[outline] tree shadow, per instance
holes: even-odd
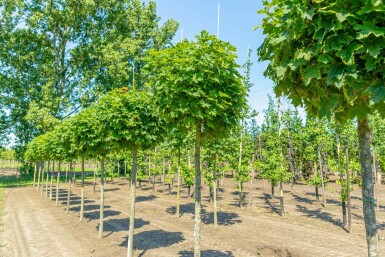
[[[151,201],[157,198],[158,197],[154,195],[151,195],[147,196],[137,196],[136,199],[136,203],[141,202],[147,201]]]
[[[263,193],[265,201],[266,204],[267,202],[268,207],[271,211],[271,213],[281,214],[280,213],[280,209],[278,207],[274,206],[272,202],[270,200],[272,196],[269,194]]]
[[[94,204],[85,204],[84,206],[84,210],[85,212],[89,211],[98,210],[100,209],[100,205]],[[80,206],[74,206],[76,207],[72,207],[68,210],[78,212],[80,211]],[[93,203],[95,202],[92,201],[88,201]],[[71,203],[72,205],[72,202]]]
[[[218,211],[217,214],[218,221],[218,225],[228,226],[232,225],[243,222],[239,219],[239,215],[237,213]],[[201,218],[203,223],[206,224],[213,224],[214,220],[214,217],[213,212],[207,212],[204,207],[206,206],[202,206],[201,213]],[[189,204],[184,204],[180,205],[180,210],[181,216],[184,214],[190,214],[193,216],[195,213],[195,204],[193,203],[187,203]],[[173,206],[166,209],[167,213],[175,215],[176,213],[176,208],[177,207]]]
[[[299,211],[305,214],[307,217],[320,219],[324,221],[330,222],[332,224],[336,226],[342,226],[341,222],[334,219],[331,214],[323,211],[319,208],[316,210],[311,210],[306,207],[298,205],[296,205],[298,211]]]
[[[96,220],[100,218],[100,210],[94,210],[96,211],[88,212],[84,213],[84,217],[88,218],[90,220],[88,221],[95,220]],[[120,214],[121,214],[121,212],[112,210],[104,210],[104,218],[110,217],[112,216],[116,216]],[[111,207],[109,206],[104,206],[105,209]]]
[[[105,236],[106,237],[115,232],[126,231],[130,230],[129,229],[129,218],[121,218],[119,219],[113,219],[105,220],[104,223],[104,231],[107,232],[112,232]],[[146,225],[150,224],[150,222],[142,219],[140,218],[135,218],[135,224],[134,228],[137,229],[138,229]]]
[[[202,250],[201,252],[201,256],[204,257],[234,257],[234,255],[229,251],[224,252],[216,250]],[[192,257],[194,256],[194,252],[192,251],[185,251],[187,250],[179,252],[179,256],[182,257]]]
[[[313,200],[303,197],[300,196],[292,193],[291,195],[293,196],[294,200],[299,201],[297,202],[312,204],[316,202],[317,201]]]
[[[134,235],[134,244],[133,246],[135,250],[142,250],[142,253],[137,257],[142,257],[148,250],[166,247],[179,243],[185,240],[181,232],[169,232],[162,230],[153,230],[149,231],[145,231],[138,233]],[[128,238],[126,236],[125,239],[119,246],[127,247]]]

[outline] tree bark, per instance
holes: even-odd
[[[215,154],[214,158],[213,167],[213,175],[214,179],[213,188],[213,195],[214,213],[213,212],[214,227],[216,228],[218,227],[217,216],[217,184],[216,167],[216,163],[217,157]]]
[[[254,166],[255,158],[255,154],[253,154],[252,157],[252,161],[251,174],[250,183],[249,200],[249,209],[251,209],[252,205],[252,193],[253,185],[253,181],[255,177],[255,171]]]
[[[36,178],[36,173],[38,169],[38,162],[35,162],[34,169],[33,184],[33,189],[35,187],[36,183],[35,184]]]
[[[281,206],[280,214],[283,218],[284,215],[284,200],[283,187],[283,183],[281,179],[280,184],[280,208]]]
[[[180,176],[180,162],[181,154],[180,147],[179,147],[178,151],[178,155],[177,172],[177,199],[176,214],[179,218],[180,214]]]
[[[100,190],[100,212],[99,229],[98,239],[102,238],[103,234],[104,226],[104,166],[105,158],[103,155],[101,162],[101,174],[100,181],[101,179]]]
[[[55,163],[53,160],[52,165],[51,177],[50,188],[50,200],[52,200],[53,194],[53,177],[55,165]]]
[[[56,196],[55,207],[59,206],[58,205],[59,197],[59,187],[60,175],[61,167],[61,163],[59,160],[58,167],[58,172],[56,182]]]
[[[135,216],[135,212],[136,192],[136,186],[137,166],[137,154],[138,150],[136,145],[133,148],[133,162],[131,178],[131,183],[130,204],[130,219],[129,228],[128,243],[127,256],[129,257],[133,257],[133,246],[134,232]]]
[[[196,130],[195,153],[195,157],[194,155],[195,163],[195,206],[194,229],[194,257],[201,257],[200,241],[201,235],[200,231],[201,221],[201,168],[200,162],[201,140],[201,123],[199,120],[196,124]]]
[[[82,171],[81,178],[81,199],[80,210],[80,214],[79,221],[82,221],[84,216],[84,156],[82,159],[81,167]]]
[[[323,196],[323,204],[325,208],[326,206],[326,199],[325,192],[324,175],[323,171],[322,160],[320,151],[320,147],[318,147],[319,166],[320,168],[321,183]]]
[[[348,147],[346,147],[346,178],[347,184],[346,182],[347,190],[347,214],[348,220],[347,225],[348,225],[347,229],[350,234],[351,230],[351,204],[350,187],[350,180],[349,163],[349,156]]]
[[[48,196],[48,185],[49,179],[50,165],[50,161],[48,161],[47,166],[46,177],[45,192],[45,198],[49,197]]]
[[[363,120],[358,120],[358,135],[359,141],[360,157],[362,180],[362,188],[363,208],[365,225],[367,242],[368,250],[368,257],[379,257],[378,244],[378,236],[376,220],[375,209],[375,203],[373,185],[373,178],[371,156],[370,148],[371,142],[371,132],[368,123],[368,119],[367,117]]]
[[[339,175],[341,183],[341,197],[344,193],[344,190],[342,182],[343,182],[343,177],[341,159],[341,154],[340,137],[338,133],[336,133],[337,148],[338,162]],[[346,209],[346,202],[342,197],[342,205],[341,203],[342,208],[343,222],[343,227],[346,227],[347,223],[347,219],[346,214],[347,210]]]
[[[39,191],[40,186],[41,172],[42,174],[43,165],[41,161],[39,161],[38,174],[38,179],[37,184],[36,191]]]
[[[71,181],[68,181],[68,187],[67,198],[66,213],[70,212],[69,211],[70,203],[71,185],[72,185]],[[72,160],[69,165],[69,170],[73,169],[72,168]]]
[[[41,183],[40,194],[43,195],[44,184],[44,180],[45,168],[46,170],[45,166],[45,162],[43,162],[42,170],[41,179]]]

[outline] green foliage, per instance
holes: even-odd
[[[238,66],[235,62],[235,47],[220,40],[204,31],[197,38],[197,42],[184,41],[171,48],[158,51],[151,51],[150,56],[146,59],[147,63],[145,69],[149,77],[148,87],[151,89],[160,113],[173,125],[178,124],[179,129],[188,131],[199,121],[204,129],[202,133],[215,137],[228,134],[231,128],[237,124],[246,102],[246,88],[242,85],[240,76],[237,70]]]
[[[264,74],[276,83],[275,92],[279,95],[287,95],[292,101],[295,106],[304,105],[308,112],[321,117],[334,115],[339,122],[356,117],[362,119],[377,109],[383,115],[385,108],[385,96],[383,88],[385,48],[383,42],[385,38],[385,19],[382,1],[352,1],[272,0],[263,2],[265,8],[259,11],[264,17],[261,27],[266,36],[258,51],[261,60],[270,62]]]
[[[18,169],[18,171],[21,177],[27,179],[33,178],[34,170],[33,164],[28,162],[24,162]]]

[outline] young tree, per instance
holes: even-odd
[[[385,57],[385,47],[383,43],[385,36],[385,19],[382,1],[325,1],[273,0],[264,2],[264,9],[258,12],[265,15],[261,27],[266,37],[258,52],[261,60],[270,62],[264,74],[269,77],[276,83],[275,91],[277,95],[287,95],[295,106],[304,105],[309,113],[323,117],[330,117],[334,114],[337,121],[341,122],[358,117],[358,132],[362,178],[362,188],[364,216],[368,249],[368,256],[373,257],[379,256],[378,243],[373,187],[372,161],[370,149],[371,142],[368,121],[368,115],[377,110],[383,115],[385,114],[385,93],[383,85],[383,61]]]
[[[246,89],[241,82],[240,76],[237,70],[238,66],[235,61],[235,47],[225,42],[219,40],[204,30],[197,38],[196,42],[183,41],[172,48],[159,51],[152,51],[147,61],[147,72],[151,75],[149,87],[154,87],[153,93],[160,112],[172,124],[184,127],[186,132],[189,128],[195,128],[195,202],[194,257],[200,257],[201,193],[201,168],[200,154],[202,142],[211,138],[218,138],[227,134],[238,122],[241,112],[245,106]]]
[[[132,155],[131,187],[130,200],[130,220],[128,244],[127,257],[133,257],[133,245],[135,214],[136,188],[137,158],[139,149],[145,150],[154,147],[156,143],[159,143],[165,132],[163,122],[156,113],[154,106],[150,99],[144,91],[121,89],[110,92],[101,98],[96,108],[99,123],[98,130],[112,149],[132,149]]]

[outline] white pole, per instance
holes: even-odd
[[[217,19],[218,17],[217,24],[217,38],[219,39],[220,24],[220,0],[218,0],[218,15]]]

